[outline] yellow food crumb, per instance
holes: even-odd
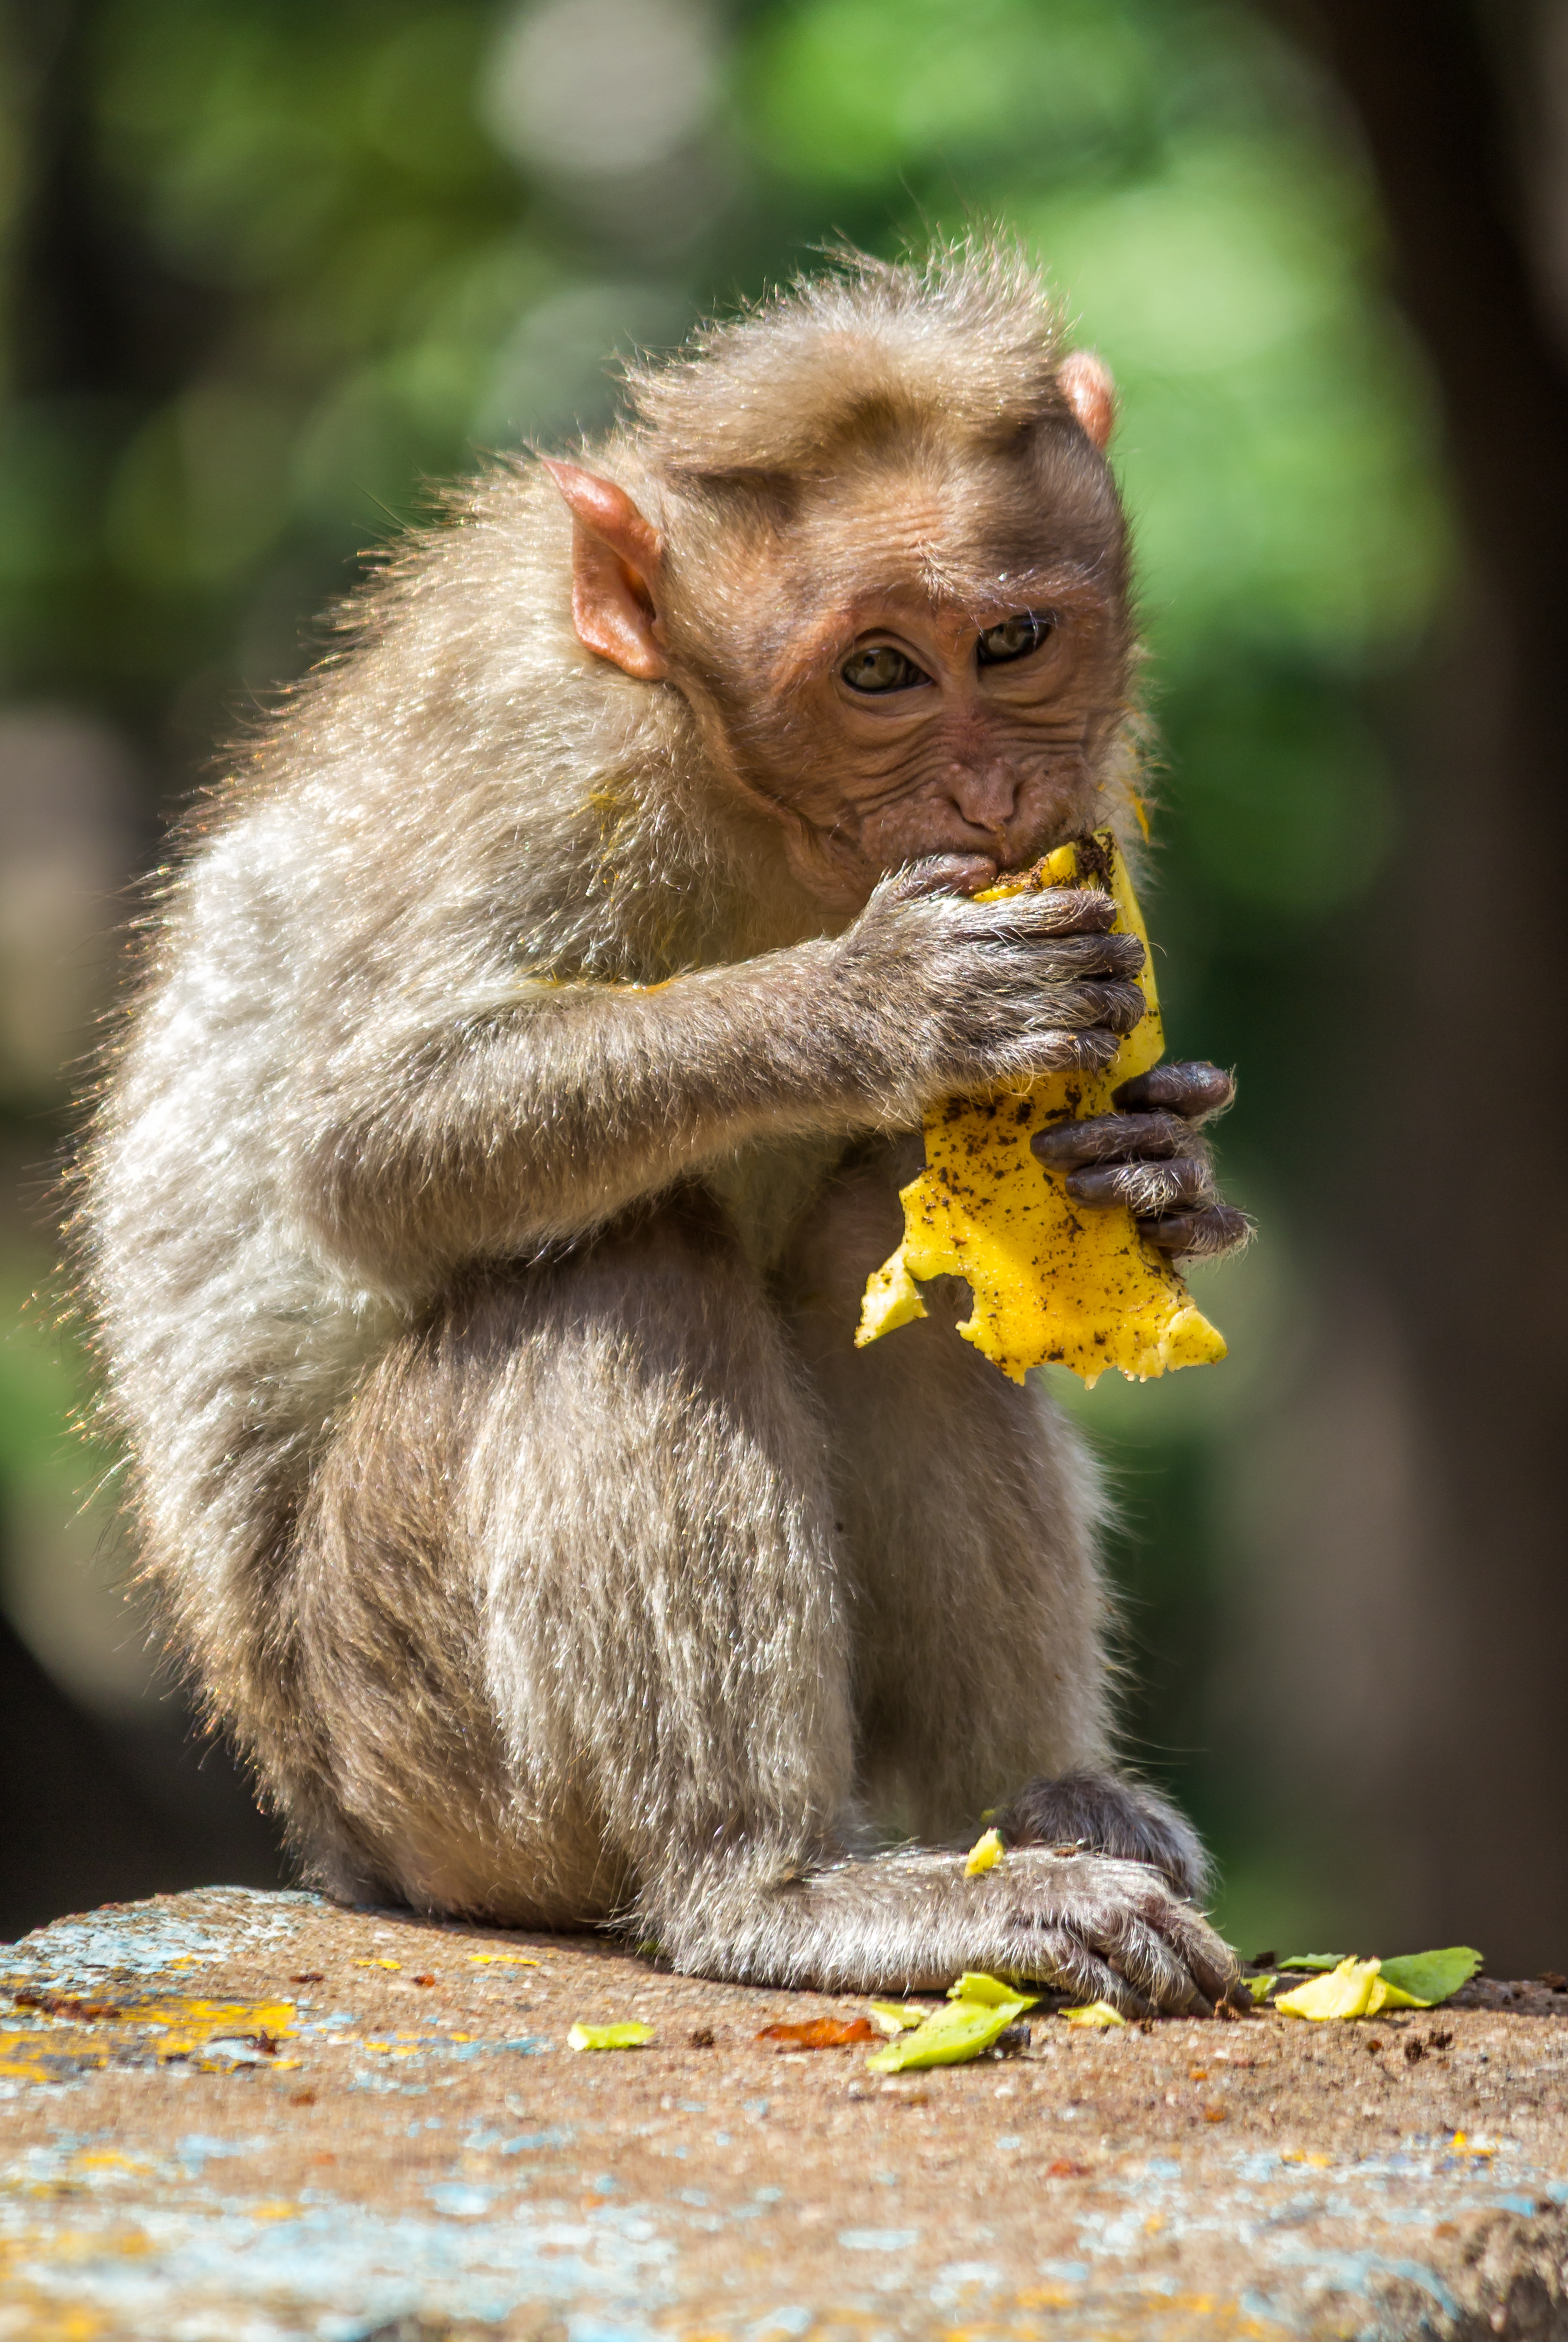
[[[568,2046],[574,2051],[627,2050],[644,2047],[654,2040],[654,2027],[647,2023],[627,2021],[593,2027],[579,2021],[573,2024],[567,2035]]]
[[[986,1830],[970,1850],[965,1862],[965,1876],[972,1877],[984,1873],[1004,1861],[1004,1849],[999,1833],[994,1827]]]

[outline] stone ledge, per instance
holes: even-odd
[[[1568,1996],[1483,1982],[1436,2015],[1314,2027],[1276,2017],[1084,2034],[1044,2017],[1023,2056],[880,2082],[858,2048],[796,2053],[755,2038],[765,2024],[863,2012],[857,2002],[711,1985],[665,1975],[591,1939],[505,1934],[335,1907],[313,1897],[215,1889],[67,1918],[0,1952],[9,2013],[0,2017],[0,2336],[6,2342],[432,2342],[485,2335],[512,2342],[874,2342],[884,2336],[1039,2342],[1208,2342],[1208,2337],[1568,2336]],[[649,2020],[656,2042],[633,2054],[574,2055],[564,2038],[575,2018]]]

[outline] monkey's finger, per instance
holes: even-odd
[[[1234,1954],[1193,1906],[1174,1895],[1156,1873],[1143,1867],[1142,1880],[1118,1897],[1118,1908],[1097,1936],[1113,1959],[1118,1959],[1119,1931],[1134,1921],[1155,1933],[1189,1976],[1197,1992],[1211,2003],[1225,1997],[1239,1974]]]
[[[1087,1164],[1135,1158],[1150,1160],[1175,1156],[1193,1144],[1191,1124],[1169,1114],[1118,1114],[1075,1121],[1069,1119],[1034,1135],[1030,1145],[1037,1158],[1053,1170],[1064,1171]]]
[[[1208,2000],[1181,1954],[1159,1927],[1135,1911],[1123,1910],[1097,1947],[1109,1964],[1160,2011],[1187,2012],[1200,2003],[1204,2016],[1213,2013]]]
[[[1140,988],[1132,983],[1090,980],[1053,986],[1041,998],[1034,1013],[1038,1028],[1059,1027],[1075,1031],[1098,1026],[1121,1036],[1132,1031],[1146,1006]]]
[[[1192,1122],[1202,1122],[1228,1109],[1236,1093],[1233,1075],[1206,1062],[1189,1061],[1160,1065],[1120,1086],[1113,1095],[1116,1106],[1131,1110],[1166,1109]]]
[[[1214,1176],[1200,1155],[1179,1155],[1170,1163],[1096,1163],[1069,1175],[1066,1191],[1077,1204],[1124,1204],[1141,1219],[1212,1203],[1214,1191]]]
[[[1121,1044],[1115,1033],[1094,1026],[1074,1031],[1046,1026],[987,1053],[984,1079],[998,1084],[1032,1081],[1046,1074],[1064,1072],[1101,1072],[1113,1060]]]
[[[1160,1931],[1208,2002],[1214,2005],[1224,1999],[1235,1987],[1239,1974],[1238,1963],[1229,1946],[1192,1906],[1168,1897],[1158,1920]]]
[[[964,938],[966,945],[972,941],[989,965],[1004,953],[1016,967],[1024,984],[1064,980],[1078,976],[1134,976],[1142,961],[1142,947],[1136,937],[1108,934],[1022,938],[1015,931]]]
[[[914,899],[935,894],[971,895],[995,882],[997,866],[994,857],[956,853],[932,856],[904,866],[882,883],[899,899]]]
[[[1108,933],[1116,916],[1116,906],[1112,897],[1093,889],[1049,889],[1037,893],[1021,893],[978,907],[1001,929],[1028,936]],[[1134,951],[1125,956],[1125,964],[1134,970],[1142,967],[1147,953],[1138,936],[1124,933],[1116,938],[1121,945],[1136,946]]]
[[[1203,1209],[1139,1219],[1140,1231],[1154,1246],[1173,1257],[1213,1258],[1243,1247],[1253,1235],[1253,1224],[1244,1213],[1216,1200]]]
[[[1133,1982],[1089,1946],[1068,1924],[1037,1924],[1017,1938],[1017,1949],[1005,1963],[1008,1971],[1086,2003],[1102,1998],[1129,2017],[1149,2017],[1156,2012]]]

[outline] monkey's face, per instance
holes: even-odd
[[[789,851],[796,874],[829,910],[854,913],[885,873],[925,857],[949,857],[955,883],[974,889],[1094,826],[1106,748],[1124,709],[1127,640],[1123,521],[1105,466],[1078,434],[1059,433],[1053,439],[955,466],[933,460],[834,485],[774,547],[754,549],[758,574],[731,605],[769,613],[730,670],[754,679],[731,703],[726,731],[744,780],[790,814]]]

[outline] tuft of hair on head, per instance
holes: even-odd
[[[646,457],[662,471],[700,478],[743,473],[804,475],[831,465],[844,442],[924,429],[1001,443],[1047,416],[1071,421],[1075,411],[1060,380],[1065,320],[1021,244],[1008,236],[978,235],[935,248],[921,262],[887,263],[848,247],[830,252],[827,274],[802,276],[731,320],[703,325],[674,359],[627,372],[633,430]]]

